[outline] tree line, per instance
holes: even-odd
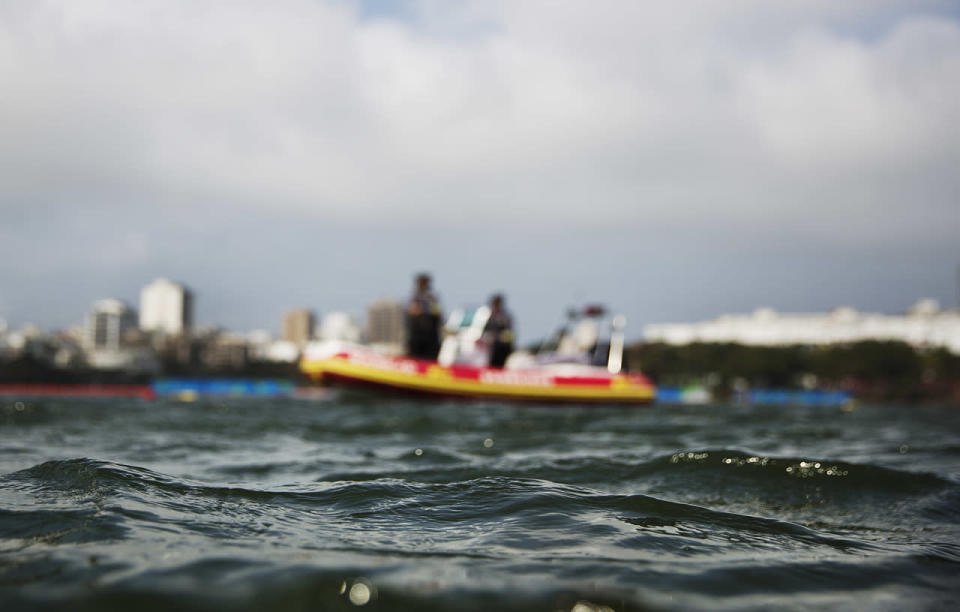
[[[681,386],[700,384],[712,387],[716,393],[731,392],[740,385],[758,388],[799,388],[810,387],[851,390],[859,396],[883,399],[948,399],[960,402],[960,356],[941,348],[916,349],[906,343],[895,341],[865,341],[848,344],[816,346],[749,346],[731,343],[695,343],[677,346],[660,343],[638,343],[626,349],[627,362],[632,370],[642,371],[660,385]]]

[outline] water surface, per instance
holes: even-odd
[[[847,610],[956,609],[960,601],[960,411],[946,407],[858,405],[852,409],[739,406],[566,407],[427,401],[337,393],[326,400],[226,400],[190,402],[128,400],[4,399],[0,402],[0,609],[222,609],[541,610],[836,609]]]

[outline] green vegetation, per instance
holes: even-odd
[[[903,342],[865,341],[846,345],[763,347],[728,344],[697,343],[683,346],[675,346],[657,343],[640,343],[627,348],[627,363],[634,369],[643,371],[661,385],[680,386],[691,384],[706,384],[721,394],[739,385],[754,387],[800,388],[807,386],[851,390],[859,396],[881,399],[949,399],[960,402],[960,357],[943,349],[916,350]]]

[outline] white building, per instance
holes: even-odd
[[[85,347],[90,350],[108,350],[115,351],[126,345],[124,341],[131,331],[136,330],[136,313],[123,302],[116,299],[103,299],[94,303],[93,307],[86,320],[84,339]]]
[[[268,351],[270,346],[274,341],[270,332],[262,329],[246,332],[245,336],[248,348],[248,357],[254,361],[263,361],[267,360]]]
[[[653,324],[644,327],[644,341],[681,345],[695,342],[714,343],[726,342],[760,346],[807,345],[818,345],[855,342],[867,340],[902,341],[916,347],[941,347],[960,355],[960,311],[942,311],[935,300],[920,300],[905,315],[891,315],[861,312],[849,307],[839,307],[828,313],[782,314],[768,308],[761,308],[748,315],[723,315],[717,319],[697,323]]]
[[[360,329],[349,314],[344,312],[330,312],[323,318],[318,331],[318,337],[322,340],[334,340],[350,342],[358,342],[361,336]]]
[[[266,350],[265,359],[268,361],[294,363],[300,358],[300,349],[296,342],[284,340],[278,340],[269,344]]]
[[[137,314],[123,302],[115,299],[104,299],[95,302],[86,320],[83,341],[87,363],[94,368],[103,369],[119,369],[141,372],[156,372],[159,366],[155,356],[150,349],[142,345],[137,323]]]
[[[187,288],[180,284],[162,278],[154,281],[143,288],[140,295],[140,312],[139,325],[142,330],[158,332],[173,335],[181,334],[189,330],[193,322],[193,295]]]

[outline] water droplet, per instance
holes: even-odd
[[[371,589],[367,584],[358,581],[353,584],[348,595],[350,602],[356,606],[361,606],[365,605],[370,601],[371,595]]]

